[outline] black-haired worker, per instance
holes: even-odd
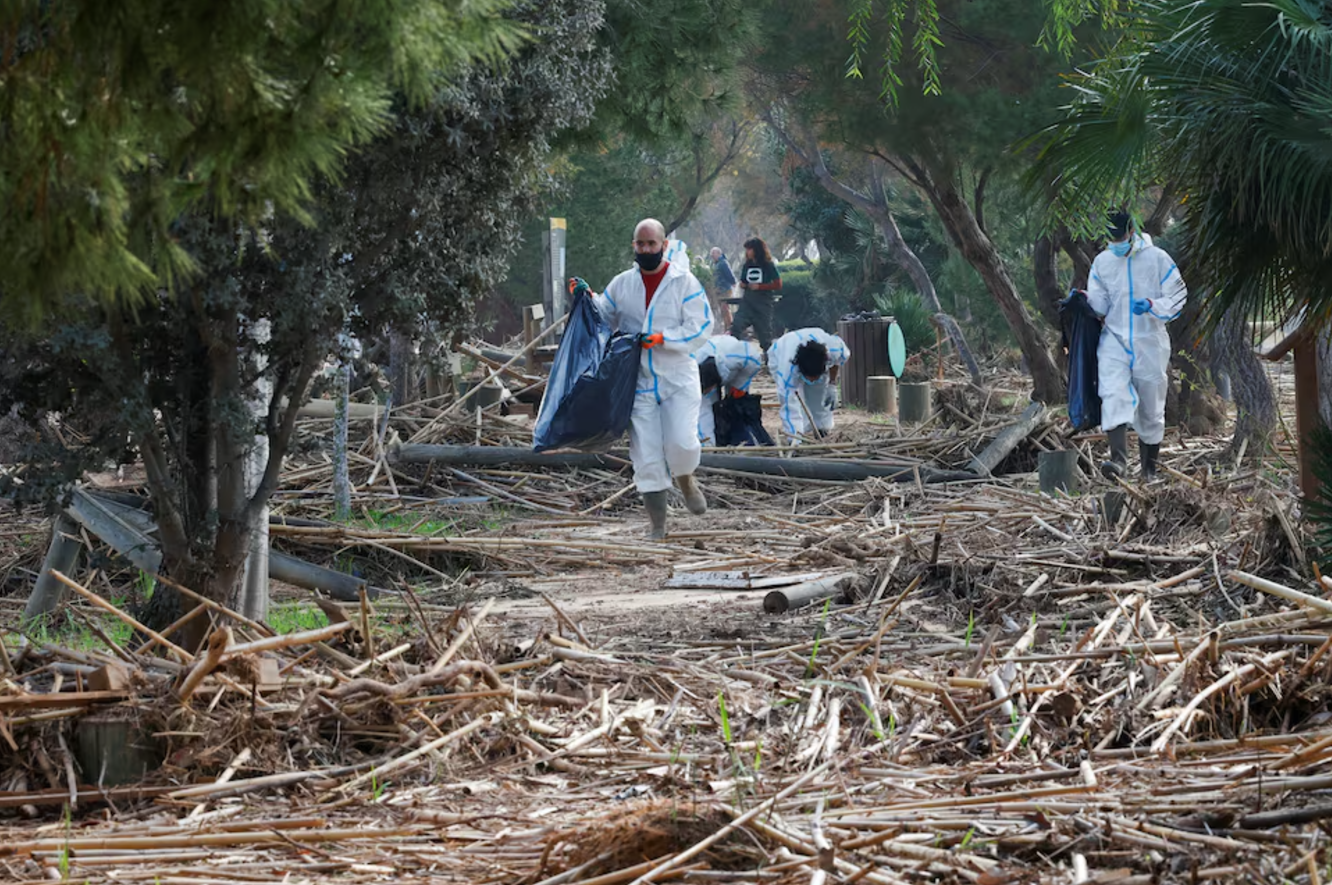
[[[776,340],[768,352],[768,366],[777,383],[782,429],[792,443],[798,442],[798,438],[825,434],[833,428],[832,410],[836,403],[836,383],[838,373],[851,354],[842,338],[821,329],[811,327],[788,332]],[[811,419],[814,427],[808,427]]]

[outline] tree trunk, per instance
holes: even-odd
[[[1073,240],[1066,229],[1062,229],[1059,234],[1059,243],[1060,247],[1073,263],[1073,277],[1070,288],[1085,290],[1088,284],[1092,262],[1098,253],[1098,249],[1094,243],[1084,240]]]
[[[415,402],[417,398],[414,380],[414,362],[413,343],[409,337],[396,331],[390,331],[390,365],[389,370],[391,391],[393,402],[404,405]]]
[[[894,217],[888,208],[884,197],[865,209],[883,233],[891,256],[906,272],[916,287],[921,298],[932,311],[934,323],[945,331],[976,386],[984,386],[980,370],[960,327],[953,318],[943,311],[935,288],[927,270],[919,258],[906,242]]]
[[[1211,337],[1204,332],[1203,299],[1194,294],[1187,302],[1179,318],[1168,326],[1171,344],[1169,370],[1176,381],[1172,382],[1167,395],[1166,414],[1167,423],[1181,425],[1194,435],[1203,436],[1220,432],[1226,421],[1224,404],[1216,393],[1210,373],[1216,371],[1215,360],[1220,354],[1212,345]]]
[[[1058,251],[1054,235],[1047,235],[1038,238],[1033,247],[1032,259],[1033,275],[1041,315],[1052,328],[1057,329],[1061,328],[1059,306],[1065,296],[1065,290],[1059,282],[1057,265]]]
[[[921,298],[932,309],[934,323],[945,331],[976,386],[983,386],[983,380],[977,363],[958,323],[943,311],[935,288],[926,268],[903,238],[890,209],[878,165],[870,161],[872,193],[868,194],[856,190],[834,176],[816,143],[812,150],[806,151],[769,113],[764,117],[772,131],[814,172],[822,187],[830,194],[868,214],[883,233],[891,254],[912,280]]]
[[[334,389],[335,413],[333,428],[334,436],[333,475],[334,519],[346,522],[351,517],[351,491],[349,475],[348,435],[349,431],[349,401],[351,370],[351,361],[348,356],[340,364]]]
[[[1237,452],[1243,441],[1248,440],[1247,452],[1257,454],[1265,451],[1268,440],[1277,423],[1277,405],[1270,380],[1254,349],[1249,325],[1243,313],[1232,308],[1221,319],[1211,337],[1211,368],[1214,374],[1224,372],[1230,377],[1232,396],[1236,410],[1236,422],[1231,444],[1232,453]]]
[[[1318,379],[1318,419],[1324,428],[1332,428],[1332,329],[1324,329],[1314,333],[1314,346]]]
[[[922,180],[941,220],[965,258],[981,276],[1016,339],[1033,379],[1033,399],[1049,404],[1063,402],[1066,398],[1066,384],[1062,372],[1052,359],[1047,349],[1047,345],[1028,312],[1015,285],[993,243],[979,226],[970,206],[962,196],[952,178],[934,178],[923,174]]]

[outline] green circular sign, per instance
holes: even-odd
[[[900,378],[905,368],[906,356],[906,343],[900,326],[896,321],[889,324],[887,336],[887,344],[889,367],[894,376]]]

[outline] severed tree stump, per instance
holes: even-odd
[[[1075,449],[1040,452],[1038,459],[1038,471],[1040,491],[1053,496],[1058,489],[1070,494],[1076,492],[1080,489],[1078,466],[1079,451]]]
[[[928,383],[906,383],[900,385],[898,405],[900,420],[905,423],[919,423],[928,419],[932,411],[932,386]]]
[[[141,727],[138,720],[104,714],[95,714],[78,720],[75,729],[75,756],[79,764],[85,783],[105,787],[119,786],[143,781],[147,775],[160,767],[165,756],[159,741]]]
[[[871,376],[866,379],[867,387],[867,407],[869,412],[884,414],[891,416],[897,415],[898,409],[897,378],[890,376]]]

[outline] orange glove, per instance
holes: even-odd
[[[731,397],[737,399],[742,398],[746,395],[745,391],[738,388],[732,388],[730,392]]]
[[[575,301],[579,298],[590,293],[590,288],[585,281],[577,277],[573,277],[568,280],[568,291],[570,295]]]
[[[640,336],[640,345],[645,349],[650,349],[663,343],[664,337],[662,333],[653,333]]]

